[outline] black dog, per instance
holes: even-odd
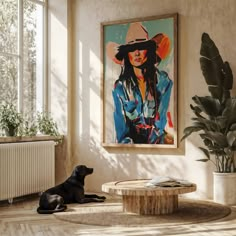
[[[37,208],[37,212],[41,214],[49,214],[66,210],[67,206],[63,204],[76,203],[80,203],[80,204],[92,202],[103,202],[106,198],[103,196],[99,196],[95,194],[84,194],[84,182],[85,176],[93,173],[93,168],[89,168],[83,165],[78,165],[74,170],[71,175],[66,181],[61,184],[51,188],[45,191],[40,197],[39,203],[39,207]]]

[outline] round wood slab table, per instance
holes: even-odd
[[[170,214],[178,209],[178,195],[191,192],[196,191],[196,184],[192,184],[191,186],[177,187],[157,187],[159,186],[151,187],[147,187],[146,184],[151,180],[128,180],[126,181],[110,182],[102,185],[102,191],[111,194],[122,195],[123,209],[124,212],[129,212],[138,214],[143,215],[153,215]]]

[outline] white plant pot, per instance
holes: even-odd
[[[214,189],[214,200],[215,202],[227,205],[236,205],[236,173],[223,173],[213,172],[213,176],[214,186],[213,191]]]

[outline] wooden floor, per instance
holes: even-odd
[[[179,236],[183,235],[188,236],[236,236],[236,206],[232,208],[232,214],[220,220],[199,224],[173,225],[169,227],[158,225],[151,227],[108,227],[74,224],[58,220],[52,215],[43,215],[37,214],[36,209],[38,205],[38,196],[33,196],[13,202],[12,206],[5,202],[0,202],[0,236],[61,236],[84,235],[88,236],[109,235],[119,235],[124,236],[128,235],[137,236],[160,235],[165,236]]]

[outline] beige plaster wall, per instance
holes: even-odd
[[[56,146],[55,168],[56,168],[55,174],[56,184],[60,183],[65,180],[68,174],[71,170],[70,165],[70,160],[69,149],[70,145],[67,142],[71,139],[68,135],[68,128],[69,124],[68,117],[68,103],[69,105],[68,94],[69,89],[68,86],[69,71],[68,62],[68,41],[70,18],[68,20],[68,16],[67,12],[68,8],[67,0],[48,0],[48,39],[49,37],[48,46],[48,84],[49,94],[48,98],[49,106],[49,111],[51,112],[52,116],[57,123],[58,124],[59,132],[64,135],[64,139],[62,143]]]
[[[94,174],[88,177],[86,184],[88,190],[100,191],[104,182],[134,178],[151,178],[155,175],[169,175],[195,182],[198,186],[198,191],[191,196],[206,198],[212,198],[212,175],[213,167],[210,163],[202,163],[194,160],[204,157],[197,147],[201,145],[201,139],[196,135],[179,144],[179,148],[175,150],[143,149],[130,149],[124,148],[114,149],[106,149],[101,146],[101,106],[100,89],[101,77],[100,54],[100,23],[110,21],[174,13],[179,13],[178,35],[178,130],[181,137],[184,126],[189,125],[192,114],[189,105],[192,95],[207,95],[207,90],[199,67],[199,53],[201,36],[203,32],[209,33],[217,45],[224,59],[231,62],[232,70],[236,73],[236,48],[234,44],[236,37],[235,23],[236,19],[236,0],[128,0],[78,0],[73,2],[74,18],[74,42],[71,46],[75,52],[74,59],[74,73],[70,79],[73,93],[73,109],[70,114],[71,124],[73,128],[72,155],[73,165],[84,164],[94,168]]]

